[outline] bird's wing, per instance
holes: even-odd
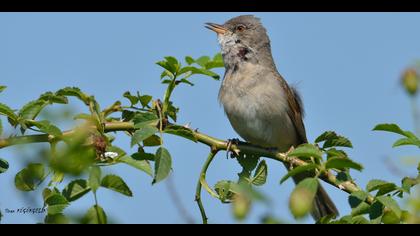
[[[303,114],[304,112],[303,107],[300,96],[297,91],[293,88],[290,87],[284,79],[281,79],[281,83],[284,90],[288,99],[287,99],[289,106],[288,115],[289,117],[292,121],[295,128],[297,132],[300,143],[305,143],[309,142],[307,140],[305,128],[303,121]]]

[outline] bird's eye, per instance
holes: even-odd
[[[236,27],[236,31],[241,32],[245,30],[246,29],[244,25],[239,25]]]

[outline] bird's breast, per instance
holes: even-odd
[[[288,115],[288,103],[282,89],[280,82],[271,71],[264,68],[260,68],[256,65],[248,63],[226,72],[224,80],[219,93],[219,99],[232,126],[237,133],[244,139],[249,142],[266,147],[275,147],[283,149],[287,149],[296,142],[296,136],[293,124]]]

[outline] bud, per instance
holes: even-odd
[[[305,216],[311,211],[312,207],[312,203],[313,199],[312,195],[313,195],[311,192],[304,188],[295,188],[290,197],[289,204],[290,209],[295,218],[301,218]]]
[[[251,202],[248,198],[241,194],[236,194],[233,200],[232,208],[233,212],[233,214],[237,220],[241,220],[245,219],[245,218],[249,212],[251,206]]]
[[[412,96],[416,95],[418,88],[419,75],[415,69],[410,68],[405,71],[401,79],[402,83],[403,86],[408,93]]]

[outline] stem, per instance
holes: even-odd
[[[204,164],[200,173],[200,177],[197,183],[196,191],[195,200],[197,203],[200,210],[201,215],[203,223],[203,224],[207,224],[208,223],[207,221],[208,219],[206,215],[204,207],[201,200],[201,194],[202,182],[205,181],[206,173],[208,168],[210,164],[214,158],[218,151],[216,148],[212,147],[211,146],[211,150]]]
[[[166,92],[165,90],[162,112],[164,114],[166,113],[169,106],[170,97],[171,97],[173,91],[176,86],[176,80],[177,76],[176,74],[172,75],[174,76],[167,88]]]
[[[160,141],[160,145],[162,148],[163,144],[163,133],[162,135],[163,129],[163,119],[164,115],[163,117],[164,112],[163,112],[159,102],[156,102],[156,107],[158,111],[159,115],[159,127]]]

